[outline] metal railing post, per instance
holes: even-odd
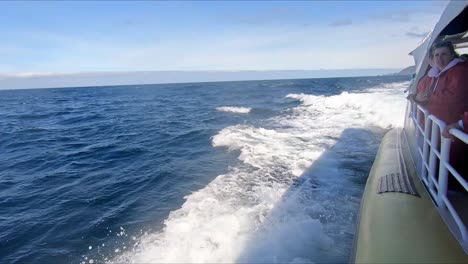
[[[430,183],[430,179],[426,179],[428,178],[429,162],[429,143],[431,140],[430,127],[433,121],[426,116],[425,117],[424,134],[423,139],[424,137],[423,144],[423,156],[422,154],[423,163],[421,176],[422,178],[428,180]],[[427,163],[427,168],[426,166]]]
[[[445,195],[446,196],[448,184],[448,174],[447,163],[449,162],[450,154],[451,140],[448,138],[442,137],[441,150],[441,155],[439,165],[438,191],[437,203],[439,207],[441,206],[445,206],[444,199]],[[442,132],[444,128],[445,127],[441,127]]]
[[[432,129],[430,137],[430,142],[429,173],[429,185],[430,189],[434,190],[434,183],[436,167],[437,160],[437,156],[435,152],[439,142],[439,131],[437,126],[438,125],[433,122],[432,123]]]

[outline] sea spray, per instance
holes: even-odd
[[[266,263],[345,261],[350,251],[355,218],[360,195],[355,182],[357,177],[365,178],[365,173],[350,167],[350,152],[355,158],[356,166],[366,165],[366,174],[371,165],[367,153],[375,153],[378,146],[378,139],[386,129],[400,125],[404,98],[400,90],[403,86],[397,85],[382,87],[375,93],[372,89],[355,93],[346,92],[331,96],[299,94],[290,94],[286,97],[299,100],[303,103],[263,122],[267,127],[257,127],[249,125],[237,125],[226,127],[212,138],[213,147],[224,147],[228,151],[239,151],[238,158],[243,164],[230,169],[227,174],[220,175],[204,188],[186,197],[186,201],[180,209],[172,212],[165,222],[166,227],[159,232],[143,236],[138,250],[125,253],[115,258],[116,262],[126,261],[137,262],[166,262]],[[360,179],[361,188],[364,181]]]

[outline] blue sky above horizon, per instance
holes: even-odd
[[[29,73],[60,73],[106,71],[216,70],[225,71],[252,70],[291,70],[403,68],[414,63],[408,54],[434,25],[447,2],[442,1],[330,1],[325,2],[311,1],[158,1],[124,2],[92,1],[62,2],[56,1],[20,2],[0,2],[0,29],[2,36],[0,43],[0,75],[19,75]]]

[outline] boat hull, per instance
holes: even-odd
[[[433,202],[418,177],[410,155],[408,146],[404,134],[398,128],[389,131],[383,139],[369,176],[362,199],[357,233],[355,241],[355,249],[352,261],[356,263],[468,263],[468,258],[440,216]],[[413,195],[400,192],[388,192],[378,193],[381,182],[379,178],[394,173],[406,173],[418,195]]]

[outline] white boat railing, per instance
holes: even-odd
[[[466,253],[468,249],[468,234],[466,226],[468,223],[464,223],[459,214],[461,210],[457,210],[447,196],[449,177],[454,177],[468,194],[468,183],[450,163],[450,151],[452,140],[441,135],[444,130],[446,125],[443,121],[432,115],[423,107],[411,101],[411,111],[410,115],[416,128],[416,133],[417,147],[419,155],[417,164],[421,164],[419,174],[422,181],[441,212],[442,217],[445,215],[442,212],[447,212],[452,219],[448,221],[444,219],[448,224],[450,228],[460,242]],[[468,134],[456,129],[452,129],[448,132],[468,145]],[[453,230],[453,226],[448,223],[454,221],[458,230]]]

